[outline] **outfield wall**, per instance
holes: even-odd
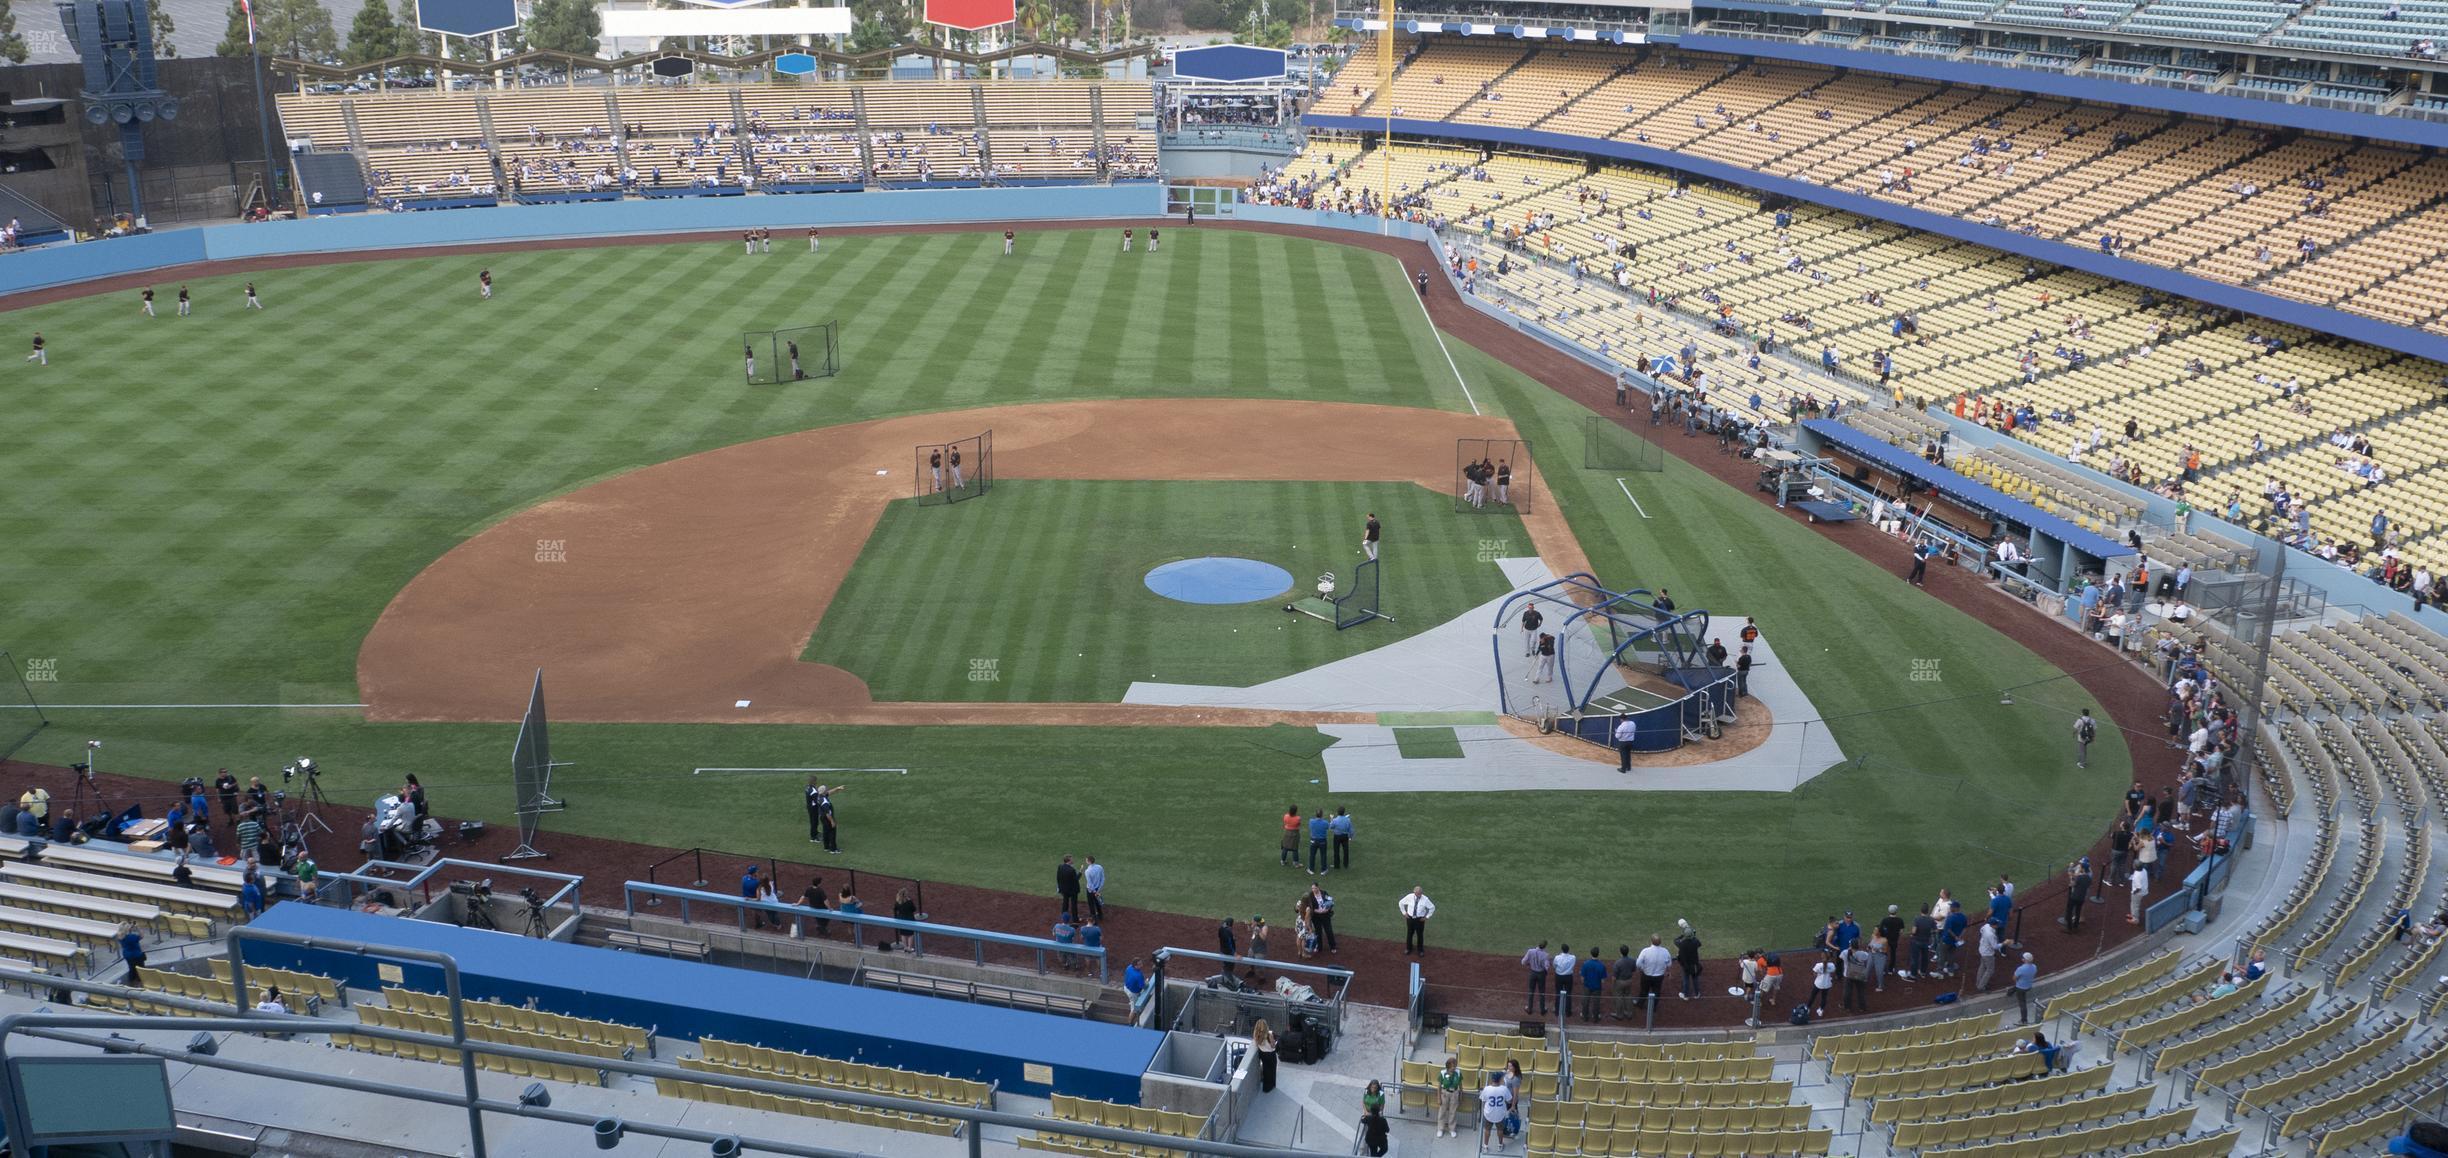
[[[700,197],[321,216],[298,221],[217,225],[28,251],[0,259],[0,295],[211,260],[555,239],[738,231],[763,225],[787,234],[811,227],[1016,222],[1162,216],[1164,188],[1153,182],[1106,186],[915,190],[745,197]]]

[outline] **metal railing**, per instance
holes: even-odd
[[[713,892],[633,881],[624,883],[624,906],[628,916],[638,916],[640,898],[678,900],[680,923],[692,924],[697,906],[730,910],[733,925],[744,935],[750,931],[750,913],[773,914],[797,936],[803,935],[806,922],[840,923],[851,927],[853,945],[865,949],[867,928],[908,934],[915,952],[924,956],[927,937],[967,939],[972,945],[972,963],[986,965],[985,950],[988,944],[1033,952],[1037,974],[1048,974],[1048,954],[1053,954],[1058,966],[1068,959],[1093,960],[1098,982],[1107,982],[1109,955],[1105,947],[1063,943],[1047,938],[867,914],[813,909],[786,902],[757,900]]]
[[[670,883],[659,880],[659,874],[668,871],[670,866],[685,860],[690,864],[691,878],[688,882],[689,887],[703,889],[710,883],[703,862],[707,855],[744,863],[763,865],[767,881],[779,882],[781,861],[776,858],[699,846],[676,852],[648,866],[646,870],[646,883],[660,885]],[[914,878],[888,877],[893,882],[907,882],[920,912],[927,911],[923,896],[924,881]],[[843,869],[853,894],[859,891],[860,873],[854,869]],[[813,870],[821,866],[804,866]],[[660,903],[658,898],[650,903]]]
[[[363,890],[411,890],[425,902],[432,902],[436,878],[441,878],[445,891],[451,879],[488,879],[498,875],[537,879],[557,885],[544,899],[545,908],[566,903],[573,913],[582,911],[581,876],[504,864],[443,858],[426,865],[377,860],[366,862],[353,872],[325,871],[318,877],[317,896],[336,883],[344,888],[343,904],[354,905]],[[400,878],[374,874],[396,872],[408,874]]]

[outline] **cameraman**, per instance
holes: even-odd
[[[405,785],[400,794],[402,798],[412,807],[414,820],[419,826],[427,818],[429,810],[425,792],[415,774],[407,774]]]

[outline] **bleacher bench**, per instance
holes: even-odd
[[[927,975],[869,968],[862,971],[861,976],[877,987],[981,1003],[999,1004],[1018,1009],[1085,1017],[1094,1003],[1093,999]]]
[[[690,959],[703,962],[710,959],[711,949],[706,941],[674,938],[625,930],[614,930],[607,933],[606,940],[608,946],[615,949],[653,953],[669,957]]]

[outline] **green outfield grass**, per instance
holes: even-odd
[[[199,316],[142,320],[131,294],[18,311],[10,320],[53,340],[49,370],[8,361],[16,468],[0,527],[0,643],[18,659],[57,659],[58,682],[35,685],[50,703],[352,702],[356,646],[392,593],[435,557],[493,519],[607,474],[752,437],[904,411],[1054,398],[1170,395],[1335,398],[1459,409],[1463,402],[1392,259],[1289,238],[1186,229],[1160,256],[1114,254],[1106,232],[1043,235],[1007,264],[994,234],[842,239],[824,253],[743,257],[723,246],[606,248],[492,256],[501,296],[479,307],[472,259],[434,259],[257,274],[271,311],[241,316],[236,281],[197,282]],[[1060,853],[1095,852],[1113,868],[1115,901],[1199,914],[1287,913],[1296,882],[1273,862],[1282,807],[1347,806],[1360,819],[1360,869],[1338,883],[1345,929],[1391,936],[1394,897],[1416,883],[1438,896],[1438,943],[1514,952],[1528,938],[1619,939],[1689,916],[1717,949],[1804,943],[1829,911],[1926,900],[1943,884],[1969,896],[2000,871],[2037,881],[2102,829],[2130,775],[2117,736],[2104,733],[2086,773],[2072,769],[2065,724],[2086,699],[2034,655],[1744,495],[1680,465],[1625,478],[1654,518],[1641,519],[1608,473],[1580,470],[1569,449],[1543,465],[1547,490],[1610,585],[1672,588],[1682,606],[1757,616],[1853,762],[1786,794],[1605,793],[1329,795],[1314,733],[1278,729],[831,728],[556,725],[557,786],[573,803],[546,831],[793,854],[807,847],[792,778],[690,776],[695,766],[894,765],[913,774],[857,784],[842,799],[852,867],[1041,893]],[[104,770],[173,778],[225,766],[263,775],[304,753],[324,762],[333,795],[360,803],[417,771],[449,814],[508,820],[508,725],[366,725],[349,712],[62,709],[20,755],[65,764],[102,737]],[[751,388],[739,384],[738,332],[840,315],[845,374],[822,384]],[[1452,352],[1482,405],[1508,415],[1537,446],[1578,448],[1582,410],[1456,341]],[[1015,493],[984,500],[909,516],[993,515]],[[1443,513],[1477,538],[1488,520]]]
[[[1447,621],[1509,589],[1493,558],[1532,552],[1520,520],[1508,514],[1457,517],[1451,497],[1407,483],[1000,481],[983,500],[933,507],[902,499],[890,506],[817,628],[805,657],[860,674],[878,700],[1119,701],[1134,680],[1246,686],[1340,659]],[[1279,597],[1234,605],[1198,606],[1158,596],[1143,584],[1145,572],[1166,562],[1203,555],[1239,556],[1277,564],[1292,574],[1293,589]],[[1330,571],[1347,585],[1358,562],[1358,519],[1374,510],[1389,530],[1389,547],[1379,569],[1382,605],[1392,619],[1344,629],[1281,609]]]

